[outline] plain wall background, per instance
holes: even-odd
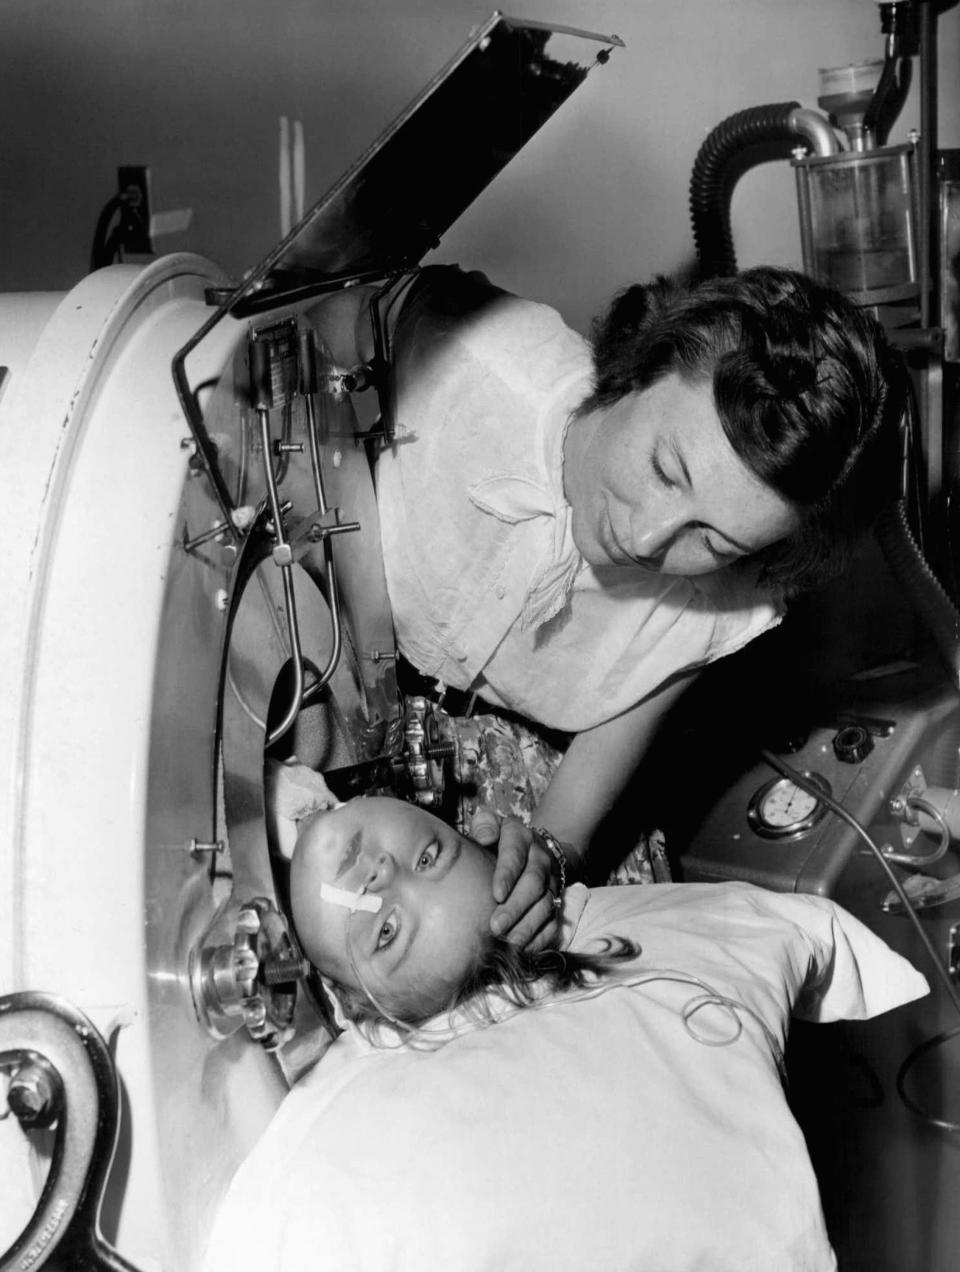
[[[319,197],[457,49],[471,28],[491,12],[489,0],[157,0],[5,0],[0,7],[2,210],[0,221],[0,291],[66,290],[86,273],[96,218],[115,190],[117,165],[140,162],[150,166],[154,212],[190,207],[194,215],[189,229],[157,241],[158,252],[189,250],[208,256],[237,277],[264,256],[280,236],[277,160],[280,115],[303,121],[306,144],[307,204]],[[715,124],[743,107],[794,99],[815,108],[818,69],[883,55],[877,3],[863,0],[517,0],[516,14],[620,35],[627,44],[588,80],[447,235],[436,257],[485,269],[500,284],[555,304],[580,328],[620,285],[683,265],[694,251],[686,202],[690,172],[699,145]],[[785,161],[751,171],[736,187],[733,224],[739,262],[800,264],[793,172]],[[940,146],[960,147],[960,10],[952,8],[940,17]],[[896,125],[894,141],[920,122],[915,91]]]

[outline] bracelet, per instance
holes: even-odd
[[[531,827],[532,831],[536,835],[558,864],[560,880],[560,890],[554,900],[555,906],[559,907],[566,888],[566,857],[562,845],[552,833],[541,827]]]

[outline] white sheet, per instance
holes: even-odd
[[[661,983],[615,988],[586,1001],[557,1000],[542,1009],[520,1011],[488,1029],[468,1029],[436,1051],[375,1050],[353,1034],[341,1037],[291,1094],[232,1184],[211,1239],[206,1272],[233,1272],[240,1265],[263,1272],[402,1272],[582,1272],[591,1268],[645,1272],[817,1272],[835,1267],[804,1142],[785,1101],[767,1035],[746,1012],[742,1036],[729,1047],[706,1047],[686,1033],[679,1013],[697,991],[689,986]],[[791,1008],[811,1019],[866,1018],[923,995],[926,980],[852,917],[822,898],[773,894],[743,883],[612,888],[570,891],[570,919],[583,906],[572,944],[581,949],[611,931],[630,936],[644,947],[635,971],[670,967],[700,978],[755,1010],[782,1044]]]

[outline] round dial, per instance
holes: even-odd
[[[798,837],[811,829],[826,811],[826,806],[821,799],[801,788],[789,778],[778,777],[765,784],[753,795],[748,808],[748,822],[757,834],[767,838],[785,839]],[[815,773],[803,773],[805,778],[829,795],[830,789],[827,781]]]

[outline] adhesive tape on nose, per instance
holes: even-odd
[[[348,909],[352,912],[359,910],[365,911],[375,914],[382,908],[383,900],[382,896],[366,893],[363,889],[353,892],[323,882],[320,888],[321,899]]]

